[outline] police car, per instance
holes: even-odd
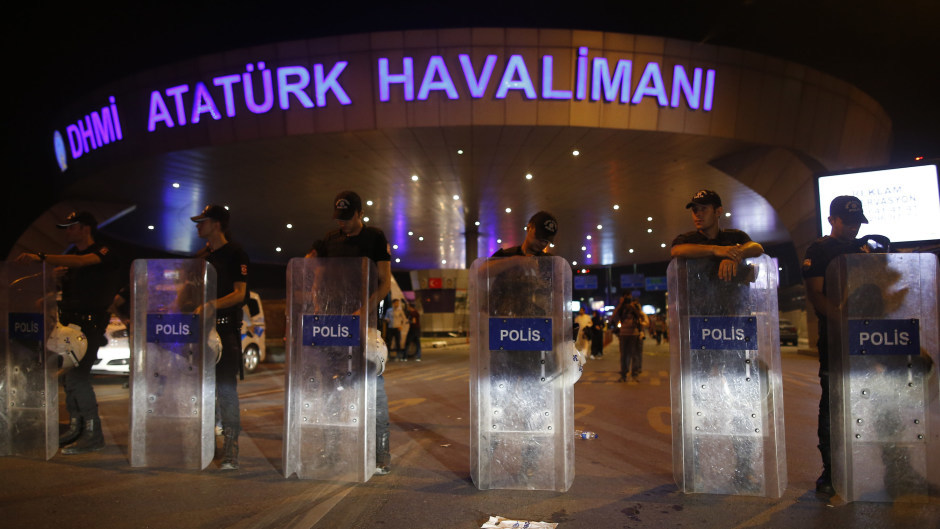
[[[265,336],[265,323],[263,310],[260,298],[256,292],[250,292],[248,301],[244,307],[241,331],[244,369],[246,373],[253,372],[266,357]],[[130,357],[129,334],[127,328],[117,318],[112,318],[105,332],[107,344],[100,347],[98,351],[98,358],[91,370],[93,374],[107,374],[128,376],[130,371]]]

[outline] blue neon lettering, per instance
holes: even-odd
[[[90,116],[86,115],[83,120],[79,120],[77,123],[83,145],[85,152],[90,152],[91,148],[97,148],[97,144],[95,141],[94,132],[90,122]]]
[[[315,90],[316,104],[321,107],[326,106],[326,94],[331,91],[342,105],[348,105],[353,102],[342,87],[338,80],[339,76],[344,70],[349,63],[346,61],[339,61],[333,66],[328,75],[324,76],[324,69],[323,64],[314,64]],[[412,96],[413,94],[413,83],[412,85]]]
[[[542,95],[543,99],[572,99],[572,91],[568,90],[553,90],[553,57],[550,55],[543,56],[542,81]]]
[[[92,125],[96,140],[99,146],[106,145],[117,140],[111,117],[111,112],[109,107],[105,107],[101,109],[102,116],[96,110],[90,114]]]
[[[148,131],[153,132],[156,128],[157,122],[164,122],[168,128],[173,128],[175,124],[165,103],[162,95],[159,90],[151,92],[151,98],[148,122]]]
[[[521,55],[512,55],[509,60],[505,71],[499,86],[495,95],[496,99],[504,99],[510,89],[515,90],[523,90],[528,99],[537,99],[537,94],[526,66],[524,59]],[[518,80],[515,79],[518,75]]]
[[[709,69],[706,73],[705,94],[703,106],[703,111],[712,111],[713,106],[716,71],[711,69]]]
[[[273,108],[274,101],[272,77],[270,69],[265,69],[265,62],[259,62],[258,67],[262,77],[263,102],[259,105],[255,100],[254,94],[255,90],[253,80],[251,73],[254,69],[254,65],[250,64],[246,65],[246,71],[242,76],[246,107],[253,113],[258,114],[262,114],[267,112]]]
[[[588,47],[579,47],[577,63],[577,77],[576,84],[575,99],[580,100],[586,99],[587,89],[588,59]]]
[[[194,124],[199,123],[202,114],[207,113],[215,120],[221,119],[221,115],[206,85],[202,82],[198,82],[195,87],[193,106],[191,117],[191,122]]]
[[[414,100],[413,60],[411,57],[404,57],[402,61],[403,65],[403,73],[399,74],[389,74],[389,62],[387,58],[381,58],[378,60],[379,76],[379,85],[380,101],[387,102],[390,100],[390,83],[397,83],[403,84],[405,101],[410,101]]]
[[[73,159],[79,158],[84,152],[81,145],[81,137],[77,126],[73,124],[69,124],[66,128],[66,133]]]
[[[601,89],[603,89],[605,101],[611,102],[616,101],[618,90],[620,94],[619,103],[628,103],[630,99],[630,88],[632,72],[632,60],[619,60],[611,78],[607,58],[594,58],[593,63],[593,70],[591,100],[599,101]]]
[[[472,98],[482,98],[484,94],[497,62],[498,57],[495,55],[488,55],[485,60],[480,76],[477,78],[469,55],[465,54],[459,54],[459,59],[467,82],[468,88]]]
[[[422,100],[428,99],[430,90],[441,90],[445,91],[449,99],[459,99],[458,93],[442,56],[432,56],[429,61],[422,83],[419,89],[417,99]],[[441,80],[435,80],[438,76]]]
[[[664,107],[669,105],[669,103],[661,73],[659,64],[654,62],[650,62],[646,66],[633,97],[632,104],[638,104],[642,101],[643,97],[650,96],[656,96],[659,106]]]
[[[180,85],[165,90],[167,96],[173,97],[176,108],[177,116],[177,124],[181,126],[186,125],[186,115],[184,103],[182,96],[182,94],[189,91],[189,85]]]
[[[304,90],[309,86],[310,80],[310,76],[309,72],[306,68],[299,66],[291,66],[277,68],[277,80],[279,103],[279,107],[283,110],[288,110],[290,105],[289,97],[292,93],[304,108],[310,108],[314,106],[313,102]],[[296,82],[292,83],[288,82],[288,76],[294,76],[300,79]]]
[[[114,96],[110,96],[109,100],[111,112],[111,120],[114,127],[116,140],[115,141],[123,139],[123,135],[119,117],[116,104],[116,100]]]
[[[681,65],[675,65],[674,70],[672,90],[671,107],[675,108],[679,107],[680,95],[684,95],[690,109],[696,110],[699,108],[702,83],[702,75],[703,71],[700,67],[693,70],[693,79],[690,83],[684,67]]]
[[[632,60],[619,59],[612,73],[608,58],[590,57],[589,47],[577,47],[572,87],[556,87],[554,72],[557,63],[552,55],[542,55],[541,90],[535,86],[524,57],[518,54],[509,56],[494,95],[494,99],[505,99],[510,90],[519,90],[527,100],[586,100],[640,104],[647,97],[655,97],[659,106],[679,108],[684,104],[691,110],[711,111],[714,105],[717,70],[674,65],[671,86],[665,84],[659,63],[647,62],[635,88],[631,93],[633,66]],[[289,111],[292,101],[307,109],[325,106],[331,92],[341,105],[351,105],[352,101],[342,85],[340,77],[349,65],[348,61],[336,61],[327,74],[323,64],[314,64],[312,75],[308,66],[289,66],[277,68],[276,86],[272,69],[267,69],[264,62],[247,64],[244,72],[212,78],[212,85],[221,88],[226,118],[236,117],[235,85],[242,82],[246,108],[254,114],[268,113],[274,106],[276,89],[278,108]],[[153,133],[161,123],[167,128],[186,125],[199,123],[207,112],[215,120],[223,119],[214,94],[203,81],[152,91],[148,113],[147,130]],[[65,126],[68,150],[59,136],[64,158],[71,154],[73,159],[123,138],[123,132],[114,96],[109,96],[109,104]],[[380,101],[391,101],[391,85],[400,83],[404,102],[415,101],[414,57],[402,57],[401,73],[390,73],[389,58],[379,58],[377,80]],[[432,91],[443,91],[450,100],[459,100],[460,93],[449,70],[445,56],[435,54],[429,58],[416,98],[422,101],[428,100]],[[486,55],[477,71],[469,54],[457,54],[470,97],[476,100],[485,97],[500,58],[497,54]],[[193,89],[191,110],[186,94]]]
[[[234,103],[234,94],[233,85],[236,83],[241,82],[241,76],[237,74],[230,75],[213,78],[213,82],[214,86],[222,86],[227,117],[234,117],[236,113]]]

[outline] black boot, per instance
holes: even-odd
[[[81,435],[83,428],[83,422],[81,417],[71,417],[68,430],[59,435],[59,446],[62,447],[74,442]]]
[[[81,434],[75,442],[62,449],[62,454],[69,455],[81,454],[99,450],[104,447],[104,441],[100,423],[100,419],[88,419],[84,421],[84,428]]]
[[[377,462],[375,475],[386,475],[390,473],[390,457],[389,434],[378,435],[377,438],[376,456]]]
[[[816,494],[822,499],[827,499],[833,497],[836,493],[836,492],[832,484],[831,473],[831,469],[826,466],[816,482]]]
[[[223,451],[223,458],[220,467],[223,470],[236,470],[239,468],[238,457],[239,450],[238,443],[238,430],[230,432],[225,430],[223,437],[224,438]]]

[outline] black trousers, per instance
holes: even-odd
[[[216,394],[222,426],[225,432],[233,432],[237,434],[240,430],[240,420],[239,399],[237,389],[237,381],[242,362],[241,339],[240,325],[236,324],[227,324],[225,325],[217,325],[216,329],[222,342],[222,353],[220,361],[216,365]]]
[[[819,335],[817,345],[820,361],[820,367],[819,376],[821,388],[821,395],[819,407],[817,434],[819,443],[818,447],[820,451],[825,473],[831,472],[831,436],[830,413],[829,355],[828,344],[828,325],[825,319],[819,317],[818,324]]]
[[[77,418],[99,420],[97,399],[92,383],[91,369],[97,360],[97,353],[99,348],[104,342],[104,335],[110,316],[105,312],[95,314],[60,314],[60,321],[63,325],[74,324],[79,326],[86,338],[87,344],[86,353],[77,366],[66,371],[63,376],[66,404],[70,417]]]

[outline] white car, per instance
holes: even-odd
[[[256,292],[250,292],[249,299],[243,309],[243,315],[241,331],[244,369],[246,373],[253,372],[266,357],[265,336],[265,322],[263,310],[260,298]],[[93,374],[111,374],[128,376],[130,369],[130,358],[129,335],[127,328],[117,318],[112,318],[104,334],[108,344],[100,347],[97,354],[98,358],[91,370]]]

